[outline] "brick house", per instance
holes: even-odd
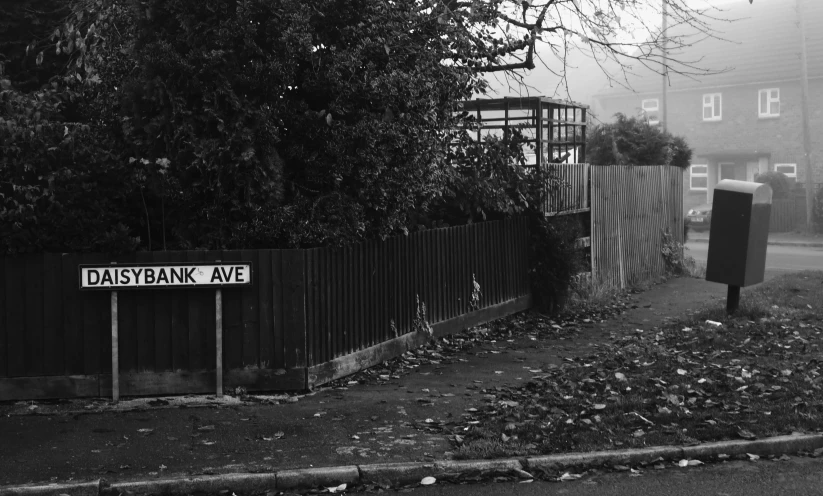
[[[714,15],[734,22],[717,21],[712,23],[720,39],[706,38],[671,56],[681,60],[700,60],[694,65],[719,72],[697,78],[671,73],[668,91],[668,128],[673,134],[684,136],[694,152],[684,185],[684,206],[686,210],[703,203],[711,203],[713,189],[720,179],[753,180],[757,173],[774,170],[785,173],[799,183],[806,181],[802,126],[801,91],[800,35],[796,22],[795,0],[769,0],[750,3],[739,1],[721,6],[723,12]],[[823,2],[805,0],[810,117],[814,182],[823,184],[823,29]],[[652,123],[659,122],[662,105],[662,76],[644,68],[633,68],[634,74],[628,77],[632,90],[616,87],[605,88],[594,96],[604,118],[621,112],[629,116],[645,114]]]

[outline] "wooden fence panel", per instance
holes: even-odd
[[[682,187],[682,170],[673,167],[659,166],[593,166],[590,171],[591,179],[592,270],[596,281],[624,287],[632,286],[665,275],[665,264],[662,257],[663,233],[668,231],[676,241],[683,242]]]
[[[321,381],[395,355],[428,339],[428,333],[415,332],[415,321],[420,315],[439,335],[529,307],[530,301],[527,267],[528,231],[524,218],[426,231],[379,241],[372,241],[342,249],[145,252],[113,257],[101,254],[36,255],[0,258],[0,399],[107,395],[112,389],[110,371],[111,344],[110,291],[78,291],[78,264],[250,261],[253,265],[253,285],[242,288],[223,288],[224,386],[242,385],[258,389],[304,389],[310,367],[325,367]],[[120,387],[122,395],[169,394],[213,391],[215,362],[215,314],[214,289],[118,290]],[[473,280],[480,285],[480,300],[473,304]]]
[[[590,164],[544,164],[550,175],[548,190],[552,192],[544,201],[543,212],[548,213],[556,213],[580,210],[589,208],[589,174]],[[559,181],[559,190],[551,187],[552,181]]]
[[[770,232],[787,232],[794,229],[797,218],[796,202],[794,198],[782,198],[778,199],[773,199],[771,209],[769,229]],[[805,204],[803,219],[805,222]]]

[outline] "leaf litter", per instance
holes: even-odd
[[[446,434],[451,434],[457,458],[511,456],[664,445],[693,445],[717,440],[746,439],[819,430],[823,416],[823,360],[819,353],[823,341],[821,317],[800,304],[782,303],[761,312],[753,311],[731,318],[708,311],[643,332],[614,335],[612,344],[591,355],[566,358],[560,366],[543,370],[522,386],[502,386],[480,389],[485,402],[453,424],[440,426]],[[809,299],[823,299],[823,274],[801,273],[809,282],[796,284],[820,295]],[[777,288],[796,282],[780,281]]]

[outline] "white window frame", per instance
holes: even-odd
[[[702,113],[703,121],[718,121],[722,120],[722,93],[712,93],[708,94],[703,94],[702,99],[703,104],[702,107]],[[706,118],[706,110],[707,108],[711,109],[711,116]],[[717,101],[717,106],[716,109],[714,103],[716,97]]]
[[[708,164],[692,164],[689,169],[690,175],[689,186],[691,191],[708,191]],[[705,178],[706,182],[706,187],[694,187],[693,182],[693,178]],[[705,168],[705,172],[695,173],[694,171],[694,167],[701,167]]]
[[[769,118],[778,117],[780,114],[780,92],[779,88],[766,88],[758,91],[758,118]],[[772,102],[777,104],[777,111],[773,113],[771,109]],[[765,110],[763,107],[763,96],[765,93]]]
[[[783,172],[788,178],[793,178],[797,179],[797,163],[774,163],[774,170],[777,172],[782,172],[778,170],[778,167],[787,167],[791,166],[793,168],[793,172],[789,173]]]
[[[644,113],[647,117],[650,125],[656,125],[660,123],[659,114],[660,108],[659,99],[656,98],[652,99],[644,99],[641,103],[641,107]],[[657,119],[648,118],[649,114],[653,112],[658,113]]]

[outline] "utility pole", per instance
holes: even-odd
[[[667,0],[662,0],[662,48],[663,64],[662,87],[662,107],[661,120],[662,128],[664,132],[667,130],[667,113],[668,109],[667,102],[668,65],[667,52]]]
[[[812,156],[810,132],[809,109],[809,96],[805,22],[803,8],[803,0],[796,0],[796,9],[801,41],[801,86],[802,100],[803,138],[804,154],[806,170],[806,179],[805,183],[806,197],[806,213],[807,217],[806,228],[806,233],[811,234],[813,229],[814,178],[812,166]]]

